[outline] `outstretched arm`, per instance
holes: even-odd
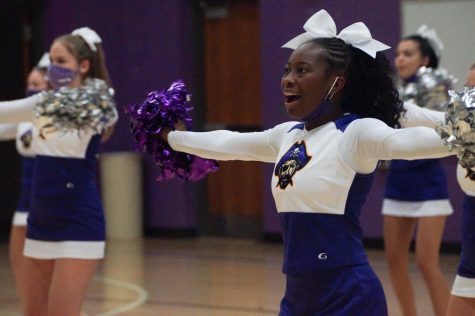
[[[416,127],[400,129],[394,129],[389,127],[380,120],[367,118],[358,120],[350,124],[346,130],[339,147],[340,154],[345,163],[358,172],[363,173],[369,173],[374,170],[378,161],[383,160],[402,159],[407,160],[439,158],[455,154],[455,152],[450,152],[434,129],[423,127]]]
[[[18,126],[17,124],[0,124],[0,141],[3,141],[14,140],[16,137]]]
[[[247,133],[241,133],[223,130],[208,132],[199,132],[173,131],[169,133],[167,139],[170,145],[174,150],[193,154],[204,158],[222,160],[243,160],[250,161],[275,162],[278,152],[279,144],[281,128],[275,128],[261,132]]]
[[[4,101],[0,102],[0,123],[12,123],[17,124],[21,122],[29,122],[33,120],[34,116],[33,109],[36,104],[42,102],[43,98],[42,93],[38,93],[30,97],[22,99],[10,101]]]
[[[401,127],[410,127],[423,126],[431,128],[435,128],[436,124],[439,122],[445,122],[445,112],[431,110],[426,108],[422,108],[415,104],[409,102],[405,102],[404,105],[406,112],[400,117],[399,122],[401,125]]]

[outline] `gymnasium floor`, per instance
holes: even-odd
[[[89,289],[84,307],[84,314],[101,316],[122,315],[167,316],[254,316],[277,315],[280,299],[283,294],[284,278],[281,272],[282,244],[261,243],[256,240],[207,237],[192,239],[152,239],[125,241],[113,240],[108,243],[106,258],[97,273]],[[15,316],[20,314],[15,294],[12,273],[8,263],[8,250],[7,243],[0,243],[0,316]],[[368,250],[370,261],[383,283],[386,293],[391,316],[400,316],[395,299],[390,287],[387,269],[382,250]],[[411,272],[416,289],[418,311],[420,315],[428,316],[433,315],[428,295],[412,259]],[[458,254],[442,255],[442,267],[450,283],[452,282],[458,260]]]

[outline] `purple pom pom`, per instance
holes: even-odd
[[[202,158],[197,156],[175,151],[165,141],[161,139],[160,134],[163,128],[175,129],[175,123],[182,122],[188,130],[192,128],[192,120],[189,114],[193,108],[190,103],[190,96],[182,80],[175,80],[167,90],[157,91],[151,91],[145,100],[139,103],[129,105],[124,111],[130,115],[131,130],[136,142],[137,149],[141,151],[151,153],[155,161],[160,168],[161,172],[157,180],[171,179],[176,176],[182,179],[193,181],[198,181],[204,178],[208,173],[217,171],[218,165],[216,161]]]

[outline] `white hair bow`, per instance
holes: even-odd
[[[99,43],[103,42],[102,41],[98,34],[93,30],[88,27],[83,27],[81,28],[76,29],[70,34],[75,35],[77,35],[82,37],[88,45],[94,52],[97,51],[96,45],[94,44]]]
[[[282,46],[288,48],[295,49],[303,43],[316,38],[338,38],[342,40],[347,44],[351,45],[363,51],[375,59],[377,51],[381,51],[391,48],[388,46],[372,38],[371,33],[364,23],[360,22],[355,23],[345,28],[338,35],[336,32],[336,26],[331,16],[327,12],[326,10],[320,10],[308,19],[303,27],[306,32],[295,37]]]
[[[440,60],[441,54],[441,53],[444,47],[443,43],[436,33],[435,29],[430,28],[426,25],[424,24],[419,27],[417,31],[417,34],[426,39],[429,43],[433,49],[436,55]]]
[[[50,62],[49,53],[45,52],[47,53],[44,53],[39,61],[36,66],[36,67],[41,68],[47,68],[50,64]]]

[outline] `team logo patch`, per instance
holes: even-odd
[[[30,147],[32,142],[32,131],[33,130],[29,129],[20,136],[20,140],[24,148],[26,148],[26,149]]]
[[[311,157],[307,154],[305,142],[296,142],[282,157],[275,167],[274,175],[279,177],[279,182],[278,180],[277,186],[284,190],[289,184],[293,187],[293,183],[292,179],[296,172],[304,168],[306,164],[310,161]]]

